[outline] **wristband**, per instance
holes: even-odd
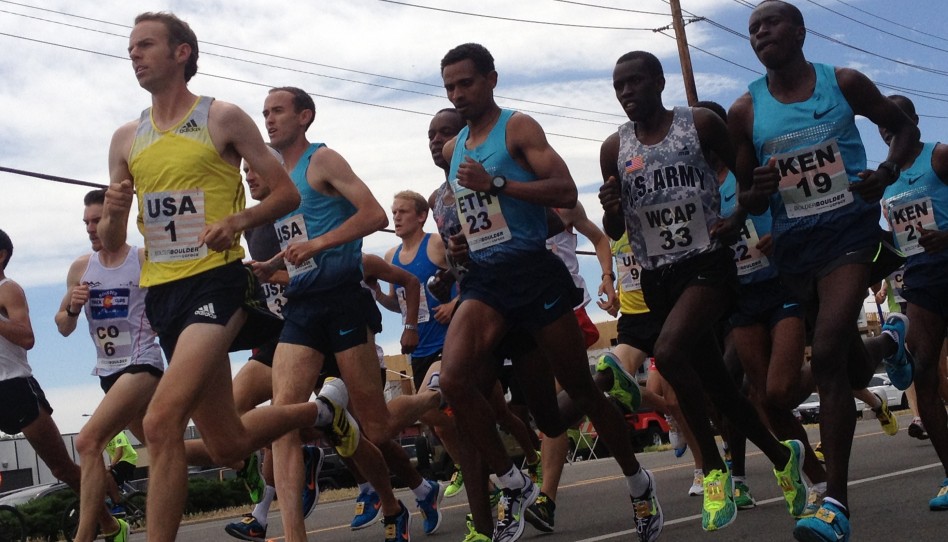
[[[73,313],[70,309],[70,305],[67,305],[65,309],[66,314],[70,317],[75,318],[76,318],[81,315],[81,311]]]
[[[616,278],[615,274],[612,272],[607,272],[602,274],[601,278],[605,278],[608,277],[612,280],[614,281]]]
[[[417,325],[411,324],[405,324],[404,327],[405,330],[416,330],[417,332]]]

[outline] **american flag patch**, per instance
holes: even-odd
[[[626,161],[625,166],[625,173],[632,173],[644,167],[644,160],[643,156],[635,156],[630,160]]]

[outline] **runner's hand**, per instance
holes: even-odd
[[[462,186],[469,189],[480,192],[488,192],[492,189],[491,181],[491,177],[484,168],[482,164],[473,159],[468,155],[463,162],[458,166],[457,175],[458,183]]]
[[[134,193],[134,189],[131,180],[126,179],[117,185],[110,185],[107,189],[105,194],[104,207],[106,213],[124,215],[130,210],[132,204]]]
[[[892,178],[891,174],[885,169],[880,170],[865,170],[857,174],[861,181],[849,183],[849,190],[858,195],[865,201],[869,203],[876,203],[882,198],[885,188],[893,183],[896,179]]]
[[[778,191],[780,178],[779,172],[776,166],[776,159],[772,156],[767,164],[754,168],[753,173],[753,178],[752,191],[760,195],[768,197]]]
[[[88,283],[83,283],[73,287],[70,298],[69,305],[66,307],[72,312],[79,312],[89,299],[90,288]],[[75,307],[79,308],[76,310],[71,310]]]
[[[936,230],[927,230],[919,224],[918,226],[918,230],[921,234],[919,238],[919,245],[923,247],[927,253],[936,253],[945,249],[948,248],[948,232],[944,232]]]
[[[230,249],[234,244],[234,240],[237,234],[236,229],[232,227],[228,218],[226,218],[214,223],[206,225],[199,236],[198,243],[206,245],[209,249],[220,252]]]
[[[418,330],[414,329],[404,329],[400,341],[402,354],[411,354],[417,347],[419,340]]]
[[[599,189],[599,199],[605,213],[609,215],[618,215],[622,213],[621,202],[621,185],[614,176],[610,176]]]
[[[465,265],[469,260],[469,248],[466,237],[462,232],[449,237],[448,252],[450,257],[456,265]]]
[[[767,257],[771,257],[773,253],[774,246],[772,234],[768,233],[761,237],[757,243],[756,248]]]

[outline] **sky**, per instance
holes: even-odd
[[[438,61],[452,46],[471,41],[482,43],[494,54],[499,80],[495,95],[500,106],[524,111],[538,120],[571,169],[590,219],[600,222],[598,154],[601,142],[626,120],[611,89],[611,71],[618,56],[632,50],[647,50],[660,57],[666,72],[665,106],[686,104],[674,32],[652,32],[671,23],[669,4],[663,0],[510,1],[484,0],[477,2],[342,0],[294,3],[291,10],[263,0],[155,1],[0,1],[0,166],[99,183],[107,182],[107,152],[113,131],[150,105],[149,95],[137,85],[126,52],[132,20],[140,11],[172,11],[190,23],[200,42],[199,72],[190,83],[191,91],[237,104],[262,126],[261,105],[269,87],[298,86],[313,94],[318,112],[308,137],[339,150],[387,210],[395,193],[407,187],[427,195],[444,179],[427,152],[426,130],[432,113],[449,105],[441,85]],[[12,237],[16,251],[5,273],[25,287],[37,340],[29,355],[34,374],[47,392],[62,432],[77,431],[102,397],[96,378],[90,375],[95,356],[84,319],[71,338],[60,337],[52,319],[61,301],[68,264],[90,249],[82,222],[82,197],[89,189],[0,171],[0,227]],[[948,14],[940,0],[796,0],[810,29],[804,50],[810,60],[858,69],[883,86],[883,94],[906,93],[917,103],[923,140],[945,140],[947,112]],[[686,19],[703,18],[686,26],[699,98],[729,106],[763,70],[745,39],[750,3],[740,0],[681,0]],[[886,150],[869,120],[857,120],[872,165],[884,160]],[[396,353],[400,327],[396,314],[386,314],[378,341],[388,353]],[[365,239],[365,251],[381,255],[398,240],[391,233],[379,232]],[[583,255],[580,268],[589,283],[597,285],[600,272],[594,258]],[[609,316],[591,305],[589,312],[595,322]],[[241,353],[231,356],[235,371],[247,356]],[[141,243],[139,232],[129,229],[130,242]],[[579,249],[592,250],[584,238]]]

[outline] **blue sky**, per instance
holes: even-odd
[[[441,180],[427,153],[425,134],[430,114],[449,105],[441,88],[437,62],[450,47],[468,41],[482,42],[493,52],[500,77],[496,93],[501,106],[527,111],[542,124],[570,167],[590,216],[598,222],[599,143],[625,120],[611,89],[611,71],[617,56],[634,49],[650,50],[662,60],[666,73],[666,106],[685,103],[675,40],[648,30],[669,25],[668,4],[662,0],[587,0],[583,2],[486,0],[474,4],[420,0],[399,4],[377,0],[353,0],[305,4],[280,12],[263,0],[122,2],[0,1],[0,93],[5,118],[0,128],[0,166],[98,182],[107,180],[106,155],[112,131],[148,106],[148,95],[136,85],[125,52],[131,19],[142,10],[173,10],[191,23],[201,41],[200,70],[190,88],[241,105],[262,127],[261,106],[268,86],[295,85],[315,94],[318,116],[309,138],[326,142],[345,156],[387,209],[395,192],[409,187],[427,195]],[[0,227],[11,235],[17,250],[6,274],[25,285],[38,341],[29,358],[56,411],[55,418],[65,432],[77,430],[102,395],[91,373],[94,350],[83,325],[67,340],[58,335],[53,322],[69,263],[88,249],[81,220],[84,189],[1,172]],[[944,140],[948,118],[946,10],[942,1],[799,0],[811,32],[804,47],[810,60],[860,69],[876,82],[909,90],[920,114],[923,140]],[[690,45],[691,51],[699,97],[730,105],[762,71],[745,38],[747,21],[750,10],[742,0],[681,0],[686,12],[707,19],[686,25]],[[858,120],[871,164],[884,160],[886,149],[868,120]],[[379,341],[390,354],[397,350],[399,320],[387,313]],[[366,239],[366,251],[381,254],[396,241],[392,234],[378,233]],[[598,282],[599,271],[593,257],[581,257],[582,272],[590,283]],[[594,321],[609,317],[591,307]],[[233,356],[235,368],[245,356]],[[445,12],[446,6],[468,14]],[[629,9],[666,14],[631,13]]]

